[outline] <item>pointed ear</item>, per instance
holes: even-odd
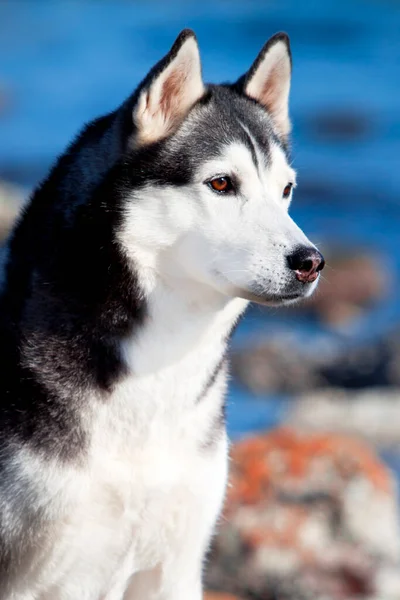
[[[279,135],[286,138],[290,132],[291,127],[290,123],[288,106],[291,75],[291,56],[289,39],[286,33],[277,33],[264,46],[247,74],[239,81],[242,88],[242,92],[264,106],[270,115]]]
[[[136,144],[152,143],[167,136],[175,130],[197,100],[201,98],[205,91],[202,79],[199,51],[195,35],[191,30],[187,29],[181,32],[170,51],[153,69],[143,83],[138,99],[133,111],[133,118],[137,131]]]

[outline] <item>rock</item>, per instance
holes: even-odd
[[[390,290],[391,282],[391,274],[386,267],[386,262],[378,257],[373,257],[356,250],[348,250],[346,256],[329,250],[324,254],[327,261],[327,267],[324,271],[316,294],[307,302],[306,309],[311,309],[316,312],[320,320],[326,324],[335,327],[344,325],[357,316],[367,308],[386,297]]]
[[[221,592],[217,592],[207,591],[204,596],[204,600],[240,600],[240,598],[239,597],[228,594]]]
[[[224,515],[209,563],[208,580],[211,587],[256,600],[280,599],[341,600],[353,598],[396,600],[400,597],[400,555],[399,522],[395,485],[392,475],[368,445],[351,437],[335,434],[305,434],[289,429],[280,429],[268,434],[247,439],[235,445],[232,451],[231,481]]]
[[[325,432],[336,431],[359,436],[383,448],[389,448],[400,443],[400,388],[378,388],[349,392],[338,389],[328,389],[314,392],[300,397],[297,401],[293,403],[288,418],[289,423],[303,430],[312,432],[319,431]]]
[[[316,366],[310,357],[306,359],[300,355],[299,349],[285,343],[272,342],[263,343],[239,350],[233,353],[231,359],[231,368],[233,376],[253,393],[257,394],[300,392],[318,387],[323,384],[319,377]]]
[[[301,394],[312,390],[329,388],[360,389],[371,387],[400,386],[400,336],[396,334],[382,340],[355,347],[343,345],[332,346],[331,351],[321,352],[305,352],[303,347],[286,339],[261,342],[250,348],[242,348],[234,352],[231,359],[232,373],[239,384],[244,386],[254,394],[261,395],[283,393]]]
[[[0,244],[4,241],[20,210],[24,202],[26,195],[23,190],[11,184],[0,181]]]
[[[328,358],[316,366],[321,384],[321,387],[339,387],[349,389],[359,389],[371,387],[380,387],[389,386],[398,382],[397,378],[393,370],[393,359],[399,357],[399,352],[395,350],[394,345],[388,340],[384,340],[373,343],[369,343],[361,347],[349,348],[337,355],[336,357]]]

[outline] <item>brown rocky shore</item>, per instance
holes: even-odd
[[[282,428],[263,435],[248,438],[234,445],[232,449],[231,480],[224,513],[209,561],[207,577],[209,587],[236,595],[245,600],[276,600],[303,599],[346,600],[361,598],[388,600],[400,598],[400,554],[399,519],[395,482],[390,472],[368,444],[355,438],[338,434],[304,433],[294,429]]]

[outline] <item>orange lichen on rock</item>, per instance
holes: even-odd
[[[235,444],[232,449],[231,474],[224,518],[221,522],[209,566],[209,585],[243,597],[266,598],[278,597],[293,598],[324,598],[336,600],[360,598],[400,598],[400,560],[399,515],[394,478],[374,450],[361,440],[340,434],[306,433],[287,428],[281,428],[264,435],[258,435]]]
[[[204,600],[241,600],[236,596],[235,596],[221,592],[211,592],[211,591],[205,593]]]
[[[300,491],[310,486],[310,480],[321,485],[341,487],[351,478],[357,476],[365,477],[375,488],[388,493],[391,485],[390,474],[366,444],[351,437],[338,434],[305,434],[284,427],[264,436],[256,437],[241,441],[232,448],[232,465],[231,484],[228,497],[228,505],[236,502],[251,504],[265,500],[277,487]]]

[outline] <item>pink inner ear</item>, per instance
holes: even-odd
[[[281,91],[281,80],[279,72],[279,67],[275,67],[270,73],[267,80],[264,83],[260,96],[260,100],[272,113],[276,108],[277,100]]]
[[[179,104],[178,99],[181,89],[184,85],[187,78],[187,74],[179,70],[174,70],[166,80],[163,85],[160,101],[160,108],[165,115],[171,115],[175,111],[179,111]]]

